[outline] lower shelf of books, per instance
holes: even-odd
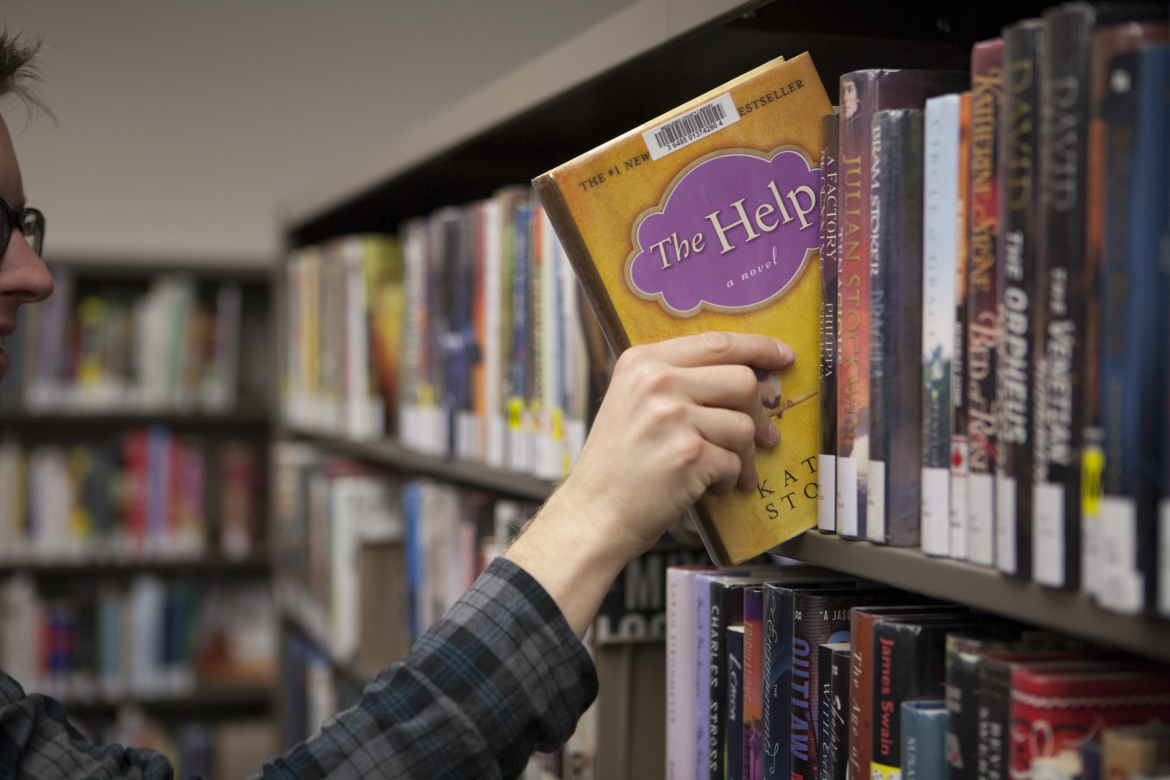
[[[1038,626],[1051,629],[1125,649],[1163,661],[1170,661],[1170,622],[1142,615],[1123,615],[1100,608],[1084,594],[1077,591],[1047,588],[1030,581],[1005,576],[995,570],[953,560],[930,557],[915,549],[887,547],[810,531],[779,546],[773,551],[788,557],[929,596],[966,605]]]

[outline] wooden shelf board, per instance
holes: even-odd
[[[263,576],[269,573],[271,566],[267,558],[256,558],[244,560],[233,560],[218,556],[210,556],[205,558],[192,560],[174,559],[159,559],[127,560],[115,559],[37,560],[33,559],[0,561],[0,576],[6,576],[16,572],[26,572],[36,576],[68,577],[75,578],[124,574],[150,573],[175,576]]]
[[[301,431],[288,431],[297,440],[309,442],[328,450],[396,469],[480,489],[494,491],[518,498],[543,502],[551,493],[557,484],[529,475],[465,461],[435,457],[414,452],[391,440],[372,442],[361,442]]]
[[[1033,582],[1009,577],[991,569],[948,559],[930,557],[914,549],[886,547],[865,542],[845,540],[833,535],[810,531],[775,548],[773,552],[834,570],[1012,618],[1027,623],[1099,642],[1163,661],[1170,661],[1170,622],[1146,615],[1129,616],[1102,609],[1083,593],[1044,587]]]

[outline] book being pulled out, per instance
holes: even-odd
[[[764,334],[791,344],[798,357],[794,365],[773,374],[761,372],[762,396],[781,434],[779,447],[757,450],[758,488],[720,496],[708,491],[695,506],[698,524],[710,556],[722,566],[742,562],[817,524],[819,409],[819,319],[822,293],[819,272],[819,217],[821,117],[833,109],[807,52],[789,61],[775,60],[535,179],[534,185],[616,353],[633,346],[712,330]]]

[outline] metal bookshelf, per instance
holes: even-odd
[[[274,685],[217,683],[199,684],[193,692],[182,694],[137,695],[129,693],[112,696],[97,696],[90,698],[76,698],[66,697],[60,700],[65,709],[74,715],[111,715],[120,707],[129,705],[139,707],[152,715],[166,717],[170,715],[186,718],[196,714],[204,716],[217,713],[234,717],[250,715],[262,715],[271,709],[274,696]]]
[[[776,553],[852,575],[998,614],[1041,627],[1052,629],[1164,661],[1170,662],[1170,621],[1143,615],[1124,615],[1099,608],[1087,595],[1077,591],[1048,588],[1030,581],[1006,576],[995,570],[948,559],[930,557],[915,549],[888,547],[810,531],[775,548]]]
[[[540,502],[546,499],[556,487],[556,483],[529,475],[488,466],[473,462],[429,456],[409,450],[394,440],[364,442],[300,431],[289,431],[290,436],[296,440],[308,442],[328,451],[357,458],[408,473],[432,477],[464,486],[497,492],[512,497]]]
[[[218,555],[209,555],[196,559],[166,558],[147,558],[135,559],[84,557],[69,560],[28,558],[0,560],[0,578],[19,572],[25,572],[37,577],[70,578],[96,578],[153,574],[171,577],[264,577],[270,573],[271,565],[267,557],[255,557],[242,560],[234,560]]]
[[[184,412],[170,410],[150,411],[113,411],[109,412],[84,410],[38,413],[20,412],[0,414],[0,431],[46,431],[59,432],[63,429],[73,432],[79,430],[101,430],[158,425],[181,429],[191,428],[204,429],[211,428],[227,430],[245,428],[252,430],[267,427],[271,422],[271,416],[267,410],[257,407],[228,413]]]

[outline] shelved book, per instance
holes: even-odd
[[[534,180],[535,186],[615,353],[633,345],[712,330],[763,333],[788,342],[798,354],[818,355],[822,289],[818,263],[821,117],[833,110],[808,54],[767,64]],[[699,527],[712,559],[724,565],[741,562],[817,524],[817,453],[819,446],[819,360],[810,359],[761,378],[762,397],[782,435],[777,449],[757,452],[758,491],[703,496],[696,506]]]

